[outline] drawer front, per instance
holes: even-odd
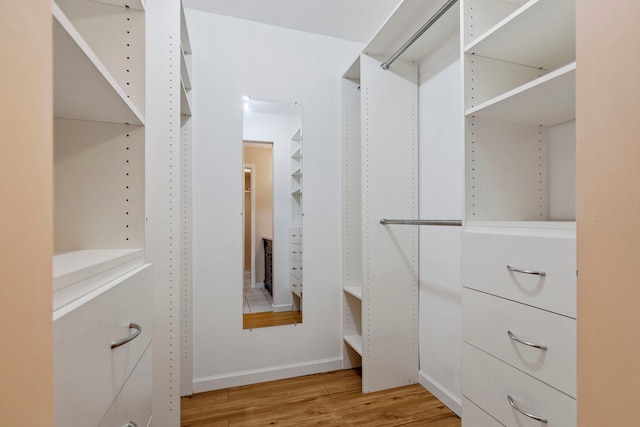
[[[152,306],[151,267],[147,264],[105,286],[103,292],[55,320],[54,325],[55,351],[55,367],[56,425],[62,427],[97,426],[151,341],[152,333]],[[111,349],[111,342],[132,335],[135,330],[128,328],[131,322],[141,325],[142,333],[127,344]]]
[[[463,233],[462,248],[462,284],[467,287],[476,289],[574,318],[576,317],[576,241],[572,238],[517,236],[477,233]],[[507,266],[523,270],[545,272],[546,276],[509,271]]]
[[[465,398],[463,398],[462,417],[462,427],[505,427],[497,421],[472,402]]]
[[[548,427],[576,427],[576,400],[557,390],[466,343],[463,346],[463,364],[462,375],[464,396],[476,404],[506,426],[537,427],[544,425]],[[511,406],[508,400],[508,396],[512,397],[513,401],[521,410],[547,419],[549,423],[543,424],[519,412]]]
[[[126,382],[116,399],[99,425],[99,427],[120,427],[128,426],[130,422],[134,422],[138,427],[146,427],[150,420],[152,412],[152,346],[150,345],[145,352],[142,358]]]
[[[463,321],[462,334],[463,340],[485,351],[515,367],[576,398],[576,321],[570,318],[483,293],[465,288],[462,293],[463,309]],[[546,350],[531,347],[518,342],[508,336],[509,330],[515,339],[546,346]]]

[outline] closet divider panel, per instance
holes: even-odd
[[[362,301],[363,349],[363,392],[371,392],[417,382],[418,362],[417,328],[418,322],[418,228],[410,226],[384,226],[380,224],[380,218],[418,218],[417,138],[417,65],[398,60],[390,70],[381,70],[381,61],[361,54],[361,144],[363,297]]]
[[[180,343],[182,350],[180,370],[181,390],[181,396],[193,394],[193,362],[192,341],[193,315],[192,308],[193,304],[192,269],[192,158],[192,129],[191,116],[183,114],[181,126],[181,201],[182,245],[181,254],[182,275],[180,296],[181,300],[180,309],[180,320],[181,324]]]
[[[343,274],[342,279],[344,292],[343,301],[343,335],[345,340],[343,368],[358,367],[362,365],[361,355],[362,351],[362,251],[361,244],[362,240],[361,189],[361,119],[360,84],[358,78],[348,79],[344,78],[342,82],[342,186],[342,270]]]

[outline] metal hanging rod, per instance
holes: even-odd
[[[462,226],[462,220],[420,220],[386,219],[384,218],[379,221],[383,225],[399,224],[402,225],[423,225],[446,226]]]
[[[458,0],[448,0],[447,3],[442,6],[420,29],[406,42],[385,62],[380,65],[383,70],[387,70],[392,63],[403,53],[425,32],[447,12]]]

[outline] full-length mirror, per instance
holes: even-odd
[[[243,263],[243,329],[301,323],[303,302],[303,236],[302,107],[299,103],[262,100],[246,96],[242,100],[244,109],[243,122],[243,211],[244,220],[243,233],[244,258]]]

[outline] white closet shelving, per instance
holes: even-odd
[[[53,3],[54,63],[54,117],[55,223],[54,289],[56,293],[66,287],[76,284],[75,292],[55,301],[58,306],[96,286],[96,282],[84,290],[78,286],[83,280],[119,265],[130,263],[135,258],[140,265],[143,261],[144,233],[144,48],[144,11],[140,3],[123,7],[114,2],[95,2],[84,0],[61,0]]]
[[[293,306],[294,310],[298,310],[302,309],[303,284],[303,179],[303,149],[301,129],[298,129],[291,138],[290,147],[290,181],[291,185],[290,210],[290,288],[293,295]]]
[[[153,326],[151,268],[145,261],[145,12],[142,1],[55,0],[52,5],[54,49],[54,205],[53,314],[55,333],[55,357],[56,425],[147,425],[151,418],[151,342]],[[121,338],[131,338],[119,345],[114,343]],[[127,400],[135,395],[134,404]]]
[[[465,219],[462,238],[463,330],[463,426],[490,425],[522,425],[535,422],[531,414],[545,419],[548,426],[576,426],[576,259],[575,236],[576,202],[575,177],[575,87],[576,69],[575,46],[575,0],[463,0],[462,17],[464,32],[465,138],[466,142]]]
[[[192,274],[192,137],[192,117],[191,101],[192,79],[192,52],[188,29],[182,2],[181,1],[180,30],[181,92],[181,153],[180,157],[181,185],[180,197],[182,230],[181,237],[181,269],[180,316],[181,326],[180,338],[182,354],[180,368],[181,396],[193,394],[192,321],[193,317],[192,308],[193,299]]]
[[[417,336],[418,314],[418,227],[384,226],[379,222],[383,218],[417,218],[418,214],[418,154],[417,128],[418,62],[434,53],[440,45],[456,35],[459,25],[459,15],[454,11],[447,13],[429,29],[429,37],[420,38],[386,71],[379,66],[443,6],[440,1],[405,0],[398,7],[343,76],[342,88],[343,192],[342,206],[343,226],[343,329],[345,367],[363,366],[363,392],[370,392],[418,382],[418,355]]]

